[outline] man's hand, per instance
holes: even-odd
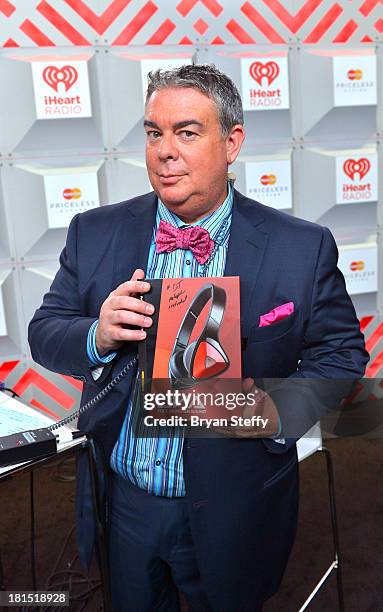
[[[263,421],[257,422],[254,418],[252,423],[215,429],[220,433],[227,434],[232,437],[249,438],[255,438],[260,437],[264,438],[273,436],[279,432],[279,416],[274,402],[270,396],[260,388],[256,387],[252,378],[247,378],[243,380],[242,387],[245,394],[253,394],[255,402],[248,402],[243,408],[242,416],[243,420],[255,417],[261,417]]]
[[[118,350],[122,346],[123,342],[143,340],[146,336],[146,331],[137,329],[130,329],[129,326],[133,326],[145,328],[152,326],[152,320],[151,316],[154,311],[154,306],[140,299],[138,296],[149,291],[151,287],[149,283],[138,280],[144,278],[145,272],[140,269],[136,269],[132,276],[130,281],[123,283],[110,293],[100,309],[99,322],[96,333],[96,344],[98,352],[101,356],[110,351]]]

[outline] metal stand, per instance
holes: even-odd
[[[334,479],[334,472],[332,459],[330,451],[327,447],[322,446],[318,450],[325,454],[327,471],[330,509],[332,530],[334,553],[334,560],[323,575],[304,603],[299,609],[299,612],[303,612],[308,606],[334,570],[336,571],[337,582],[338,602],[339,611],[344,612],[344,597],[342,577],[341,561],[338,525],[336,505]]]
[[[6,589],[4,581],[4,575],[2,563],[1,554],[0,555],[0,591],[6,590]]]
[[[102,586],[103,603],[105,612],[112,612],[111,595],[109,570],[108,555],[108,550],[105,524],[100,501],[98,477],[97,471],[95,445],[93,439],[88,439],[87,448],[91,480],[93,504],[94,508],[97,536],[96,541],[97,555],[99,564]]]

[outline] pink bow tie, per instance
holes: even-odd
[[[198,263],[203,264],[207,261],[211,254],[214,246],[214,242],[210,237],[209,232],[203,228],[199,226],[188,227],[184,229],[179,229],[161,219],[156,235],[156,253],[171,252],[178,248],[190,250]]]

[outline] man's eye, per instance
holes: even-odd
[[[196,136],[196,133],[193,132],[189,130],[183,130],[181,133],[184,138],[189,139],[190,139]]]
[[[156,139],[160,136],[160,132],[155,130],[151,130],[147,132],[147,136],[152,139]]]

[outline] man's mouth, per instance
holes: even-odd
[[[185,175],[181,174],[160,174],[159,177],[161,184],[167,185],[174,184],[175,184]]]

